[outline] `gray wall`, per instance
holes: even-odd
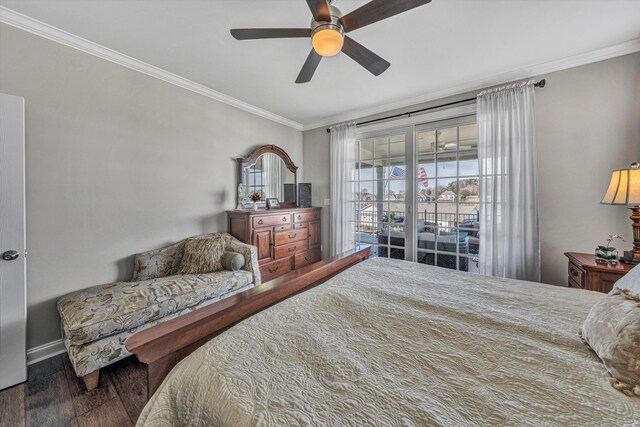
[[[626,237],[627,243],[617,244],[619,248],[629,249],[632,240],[629,213],[624,207],[599,205],[612,170],[627,166],[633,161],[640,161],[640,52],[538,77],[547,79],[547,87],[536,90],[537,114],[537,141],[539,169],[539,203],[541,227],[542,282],[566,286],[567,263],[563,253],[569,251],[592,252],[595,245],[603,243],[608,232],[621,233]],[[305,179],[313,184],[313,205],[320,205],[323,198],[329,198],[329,136],[324,127],[303,132],[305,171]],[[475,96],[475,91],[448,98],[359,119],[360,121],[435,105]],[[329,243],[329,208],[323,214],[324,257],[328,256]]]
[[[54,303],[65,293],[116,280],[130,279],[133,253],[159,247],[191,235],[213,231],[227,231],[225,210],[235,207],[236,168],[233,158],[248,154],[254,146],[274,143],[286,150],[298,166],[302,166],[302,133],[298,131],[87,54],[10,27],[0,24],[0,92],[21,96],[26,99],[27,238],[28,258],[28,348],[60,338],[59,320]]]

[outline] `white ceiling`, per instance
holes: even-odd
[[[294,84],[296,77],[311,47],[309,39],[279,39],[238,42],[229,35],[229,28],[258,27],[308,27],[311,14],[304,0],[13,0],[0,0],[0,5],[127,55],[311,128],[341,119],[351,118],[397,106],[449,94],[457,88],[472,89],[520,74],[534,71],[539,65],[606,48],[640,38],[640,0],[435,0],[430,4],[352,32],[350,36],[390,62],[392,67],[376,78],[343,54],[323,59],[310,83]],[[367,0],[338,0],[337,5],[345,14],[363,4]]]

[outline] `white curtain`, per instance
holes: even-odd
[[[268,198],[276,198],[280,201],[283,201],[282,192],[283,188],[282,175],[282,161],[280,157],[274,154],[265,153],[262,158],[264,177],[265,192]]]
[[[355,241],[353,232],[354,208],[349,202],[354,199],[352,182],[355,165],[356,131],[355,123],[347,123],[334,126],[331,129],[330,157],[331,161],[331,204],[331,255],[335,255],[355,247]]]
[[[535,105],[534,82],[530,81],[480,92],[477,99],[478,140],[478,153],[480,169],[480,231],[479,268],[481,274],[535,281],[540,281],[540,249],[538,211],[535,127]]]

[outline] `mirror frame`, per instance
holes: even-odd
[[[246,157],[236,159],[238,165],[237,186],[242,183],[244,169],[251,166],[256,163],[256,162],[261,155],[269,153],[279,156],[284,161],[286,168],[294,174],[294,202],[292,203],[293,207],[297,206],[297,173],[298,167],[292,161],[288,154],[281,148],[275,145],[264,145],[259,147]],[[280,201],[281,206],[286,205],[283,201]],[[289,205],[290,202],[286,204]]]

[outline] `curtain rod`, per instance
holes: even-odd
[[[358,126],[401,117],[406,116],[411,117],[412,113],[413,114],[419,113],[431,110],[445,107],[459,104],[476,100],[476,97],[475,97],[447,103],[435,106],[425,108],[404,113],[397,114],[376,119],[374,119],[358,123],[355,125]],[[535,86],[533,87],[544,88],[547,80],[543,79],[533,85]],[[325,131],[328,133],[332,132],[328,127]]]

